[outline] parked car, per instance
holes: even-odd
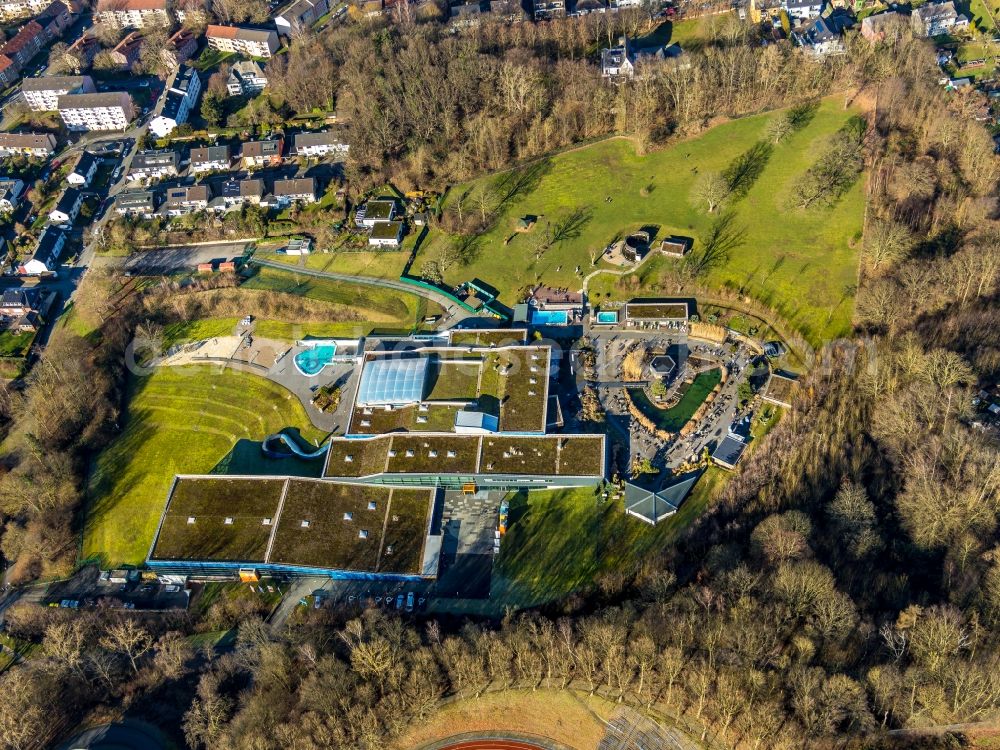
[[[408,592],[406,599],[406,606],[405,608],[407,612],[412,612],[414,608],[414,592]]]
[[[395,608],[398,610],[402,608],[404,600],[404,596],[401,592],[396,598]]]

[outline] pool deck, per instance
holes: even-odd
[[[325,432],[343,432],[349,422],[350,410],[358,380],[354,365],[337,363],[328,365],[315,376],[305,376],[296,368],[293,359],[296,354],[311,347],[290,344],[284,341],[255,338],[250,348],[240,348],[243,339],[237,335],[208,339],[183,345],[152,362],[151,366],[217,365],[221,369],[230,368],[265,377],[292,392],[301,402],[313,426]],[[313,389],[339,380],[347,382],[342,383],[343,392],[339,408],[333,413],[322,413],[312,405]]]

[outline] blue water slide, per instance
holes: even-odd
[[[303,449],[292,437],[283,433],[277,433],[266,437],[263,441],[261,447],[262,451],[266,457],[276,459],[287,458],[293,456],[306,460],[313,460],[321,458],[326,454],[327,448],[326,442],[318,448],[307,450]]]

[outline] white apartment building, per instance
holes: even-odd
[[[58,97],[57,107],[61,118],[68,129],[76,131],[99,131],[126,130],[135,113],[134,106],[130,97],[126,92],[108,92],[103,93],[69,94]]]
[[[52,0],[0,0],[0,21],[6,22],[28,17],[36,16],[44,10],[50,5]]]
[[[88,76],[38,76],[40,77],[25,78],[22,82],[22,94],[29,108],[33,111],[56,111],[59,96],[68,94],[87,93],[95,93],[96,89],[93,80]]]
[[[148,129],[161,139],[174,130],[177,126],[186,122],[190,112],[197,102],[201,89],[200,80],[195,70],[187,66],[181,65],[168,85],[168,91],[162,103],[161,109],[150,122]]]
[[[279,49],[279,41],[277,33],[272,30],[263,30],[232,26],[216,25],[208,25],[205,33],[209,48],[216,49],[221,51],[261,58],[269,58]]]
[[[169,27],[172,22],[170,13],[167,6],[167,0],[99,0],[94,16],[96,22],[116,28],[143,28],[155,26]]]

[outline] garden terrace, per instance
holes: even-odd
[[[342,570],[377,571],[383,531],[391,493],[391,489],[374,486],[340,484],[319,480],[292,480],[289,485],[268,562]],[[421,493],[423,502],[422,517],[426,519],[429,506],[428,492]],[[422,550],[423,538],[422,534],[421,539],[415,540],[417,548]]]
[[[387,453],[391,442],[389,436],[364,440],[331,440],[324,472],[325,476],[361,477],[384,472]]]
[[[625,308],[627,319],[648,321],[663,320],[688,320],[688,304],[684,302],[657,302],[641,303],[629,302]]]
[[[482,360],[439,360],[435,362],[431,375],[433,383],[425,400],[431,401],[467,402],[472,401],[477,397],[480,373],[482,368]]]
[[[479,447],[479,437],[442,435],[432,436],[413,436],[397,435],[392,437],[386,472],[397,474],[444,473],[470,473],[475,472]]]
[[[492,474],[537,475],[555,475],[557,471],[557,446],[558,436],[537,438],[529,437],[496,437],[491,436],[483,438],[480,472]]]
[[[172,560],[207,559],[223,561],[244,561],[263,560],[279,506],[285,483],[283,479],[179,477],[175,482],[166,506],[151,558]]]
[[[415,405],[397,406],[390,409],[378,406],[356,408],[353,413],[349,433],[361,435],[379,435],[395,432],[444,432],[453,431],[456,413],[462,408],[456,405],[433,404]]]
[[[572,476],[588,470],[593,471],[593,467],[604,467],[604,442],[601,436],[552,436],[558,443],[558,474]]]
[[[448,335],[451,346],[485,346],[522,345],[526,343],[527,335],[526,329],[485,329],[481,330],[451,330]]]
[[[378,562],[378,572],[409,574],[420,573],[422,565],[424,545],[428,529],[432,492],[427,490],[411,489],[394,489],[388,507],[380,558]]]

